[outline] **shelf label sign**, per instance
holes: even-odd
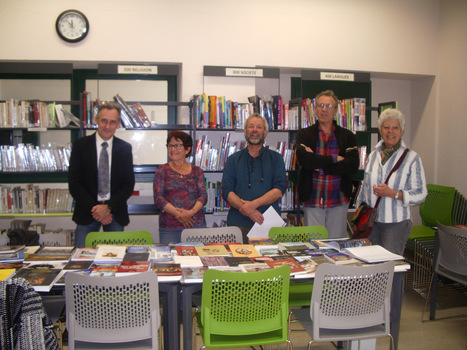
[[[157,75],[158,73],[158,67],[154,65],[155,66],[139,65],[118,65],[118,74],[146,74]]]
[[[354,81],[354,74],[352,73],[329,72],[328,72],[320,72],[320,79],[323,80],[329,80],[348,81]]]
[[[263,69],[259,69],[241,68],[226,68],[226,71],[225,76],[242,77],[263,77]]]

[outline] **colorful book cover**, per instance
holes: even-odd
[[[80,261],[70,261],[65,265],[63,269],[66,270],[84,270],[90,268],[92,264],[92,261],[89,261],[84,260]]]
[[[298,261],[293,258],[288,258],[284,259],[280,259],[266,262],[271,268],[274,268],[279,267],[285,265],[289,265],[291,270],[291,274],[293,274],[306,273],[305,269],[298,263]]]
[[[181,276],[181,265],[176,263],[152,263],[151,265],[151,269],[159,276]]]
[[[134,272],[138,273],[139,272],[144,272],[148,271],[151,265],[152,264],[148,261],[122,261],[116,272],[119,273],[123,273]]]
[[[97,252],[97,248],[77,248],[72,255],[70,259],[70,260],[74,261],[76,260],[89,261],[93,261],[95,257]]]
[[[149,247],[149,260],[153,262],[171,262],[174,260],[173,259],[170,247],[167,245],[161,245],[159,246]]]
[[[183,280],[186,282],[192,281],[193,282],[202,282],[203,277],[204,273],[207,269],[207,267],[203,266],[199,266],[197,267],[194,266],[190,267],[183,267],[181,271],[182,271]]]
[[[330,261],[335,264],[342,265],[356,263],[359,261],[343,253],[339,252],[333,253],[328,252],[324,254],[324,257]]]
[[[24,268],[16,272],[15,278],[23,278],[27,280],[36,291],[43,292],[49,292],[53,285],[55,280],[58,276],[61,271],[60,269],[52,269],[47,267],[41,268]]]
[[[183,246],[176,246],[175,248],[178,254],[182,256],[197,256],[198,254],[196,249],[195,246],[187,245]]]
[[[252,260],[248,257],[235,257],[227,256],[223,258],[225,259],[225,260],[229,266],[237,266],[240,264],[245,264],[252,263]]]
[[[222,245],[212,245],[208,246],[207,245],[203,246],[196,246],[195,249],[199,256],[219,255],[224,256],[229,255],[229,253],[226,248]]]
[[[113,261],[122,261],[123,258],[126,252],[126,247],[124,246],[110,245],[102,245],[98,247],[98,248],[94,261],[110,262]]]
[[[234,245],[229,245],[230,249],[231,252],[233,257],[248,257],[248,258],[261,256],[260,255],[256,250],[253,244],[236,244]]]
[[[200,256],[201,261],[204,267],[205,266],[228,266],[228,264],[225,259],[224,256]]]

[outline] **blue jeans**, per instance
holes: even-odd
[[[124,227],[117,222],[114,215],[112,214],[113,219],[111,223],[107,225],[103,225],[99,222],[95,220],[91,223],[87,225],[81,225],[77,224],[75,231],[75,246],[80,248],[85,247],[85,238],[89,232],[95,232],[100,231],[101,226],[103,227],[103,231],[111,231],[109,232],[118,231],[124,231]]]

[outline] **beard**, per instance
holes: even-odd
[[[258,135],[249,135],[245,136],[247,142],[252,145],[262,145],[264,142],[265,138]]]

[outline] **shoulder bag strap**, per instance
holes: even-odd
[[[394,172],[399,168],[402,162],[410,149],[406,148],[401,156],[397,162],[394,166],[389,174],[386,179],[385,184],[388,184],[389,179]],[[375,204],[374,209],[376,209],[382,197],[378,197],[378,198]]]

